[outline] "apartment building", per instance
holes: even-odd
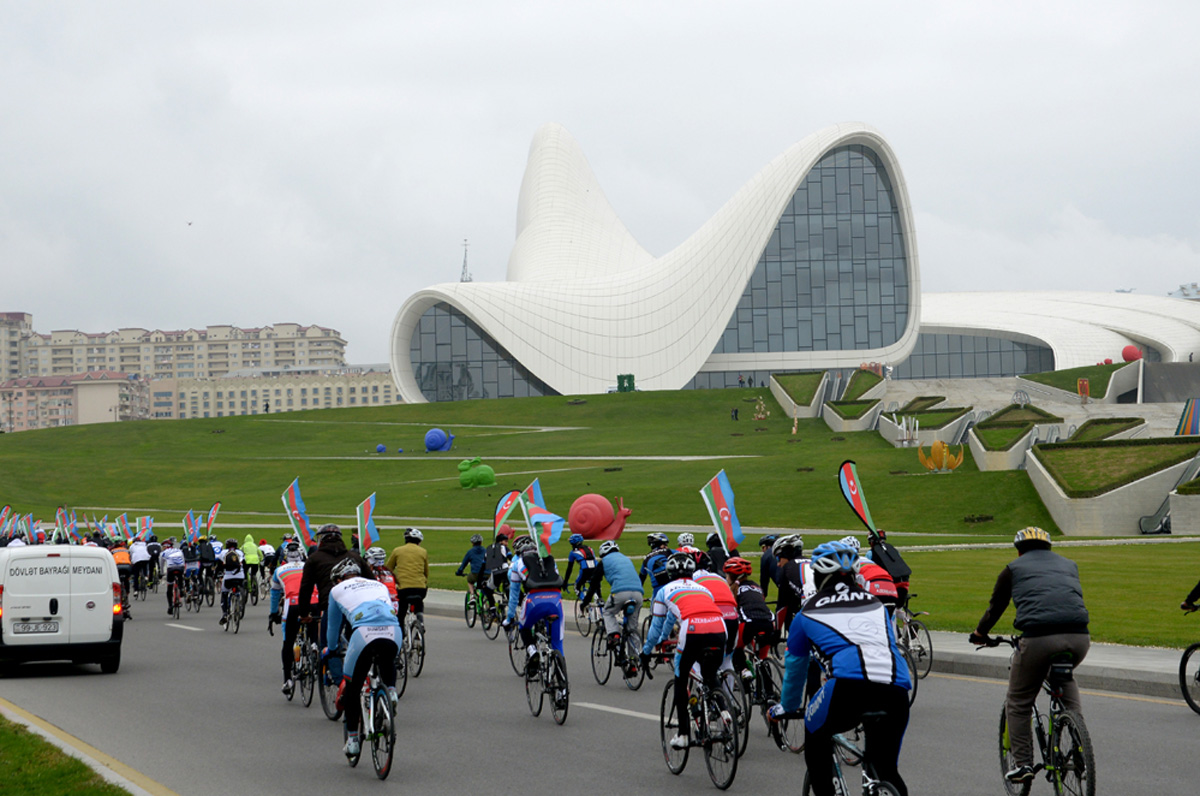
[[[0,354],[3,365],[0,375],[6,378],[59,376],[107,370],[138,374],[147,379],[174,378],[216,378],[244,368],[332,368],[345,366],[345,341],[337,330],[315,325],[306,326],[290,323],[248,329],[227,325],[171,331],[130,328],[98,333],[64,330],[43,334],[32,329],[32,316],[25,313],[0,313]]]
[[[265,414],[330,408],[389,405],[402,402],[386,365],[329,368],[304,368],[246,369],[216,378],[178,378],[153,380],[150,386],[150,418],[155,419],[183,419]]]
[[[0,384],[0,429],[9,433],[28,430],[95,423],[145,419],[149,416],[149,383],[140,376],[106,370],[72,375],[9,379]]]

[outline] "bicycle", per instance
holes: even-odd
[[[157,594],[159,590],[159,586],[161,578],[157,563],[157,558],[152,563],[148,570],[147,579],[147,588],[154,593]]]
[[[425,657],[425,635],[423,627],[417,618],[415,605],[409,604],[407,613],[404,618],[403,639],[401,653],[405,659],[405,682],[410,674],[414,678],[419,677],[423,669]]]
[[[834,749],[833,762],[835,793],[850,794],[848,786],[842,771],[842,762],[854,767],[862,761],[862,796],[899,796],[899,791],[891,784],[879,778],[870,760],[865,759],[863,749],[843,734],[839,733],[832,736]],[[813,793],[810,778],[810,773],[806,771],[802,787],[802,796],[809,796]],[[864,725],[887,715],[880,712],[867,712],[862,714]],[[855,730],[856,737],[860,734]]]
[[[1052,656],[1050,668],[1042,685],[1042,691],[1049,696],[1049,711],[1044,715],[1034,703],[1032,721],[1037,750],[1042,760],[1034,765],[1035,774],[1044,772],[1056,795],[1095,796],[1095,759],[1091,739],[1081,714],[1066,708],[1062,702],[1063,686],[1073,680],[1074,660],[1068,652]],[[1002,707],[999,730],[999,756],[1002,775],[1017,766],[1011,749],[1006,710]],[[1030,791],[1032,782],[1014,783],[1004,779],[1006,791],[1011,796],[1026,796]],[[1019,637],[990,637],[988,646],[1005,644],[1017,649]]]
[[[146,584],[146,574],[140,570],[134,580],[133,593],[133,598],[144,602],[147,597],[148,591]]]
[[[496,639],[499,634],[500,614],[492,600],[488,598],[481,587],[476,585],[473,593],[469,591],[464,595],[464,617],[468,627],[473,629],[477,620],[481,621],[484,634],[490,639]]]
[[[170,583],[172,616],[174,620],[178,621],[180,617],[180,608],[183,601],[182,596],[182,583],[178,581]],[[190,612],[190,604],[188,609]]]
[[[713,783],[718,789],[725,790],[731,785],[736,775],[738,760],[737,722],[735,711],[722,689],[710,690],[692,670],[683,676],[688,677],[688,712],[691,724],[688,746],[681,748],[671,746],[670,741],[677,734],[683,734],[678,725],[674,697],[674,679],[668,681],[664,689],[660,711],[660,736],[665,760],[670,772],[678,776],[685,769],[691,747],[700,747],[703,751],[706,767]]]
[[[347,756],[350,767],[356,767],[361,755],[362,746],[370,743],[373,767],[377,777],[383,781],[390,774],[395,746],[395,720],[391,702],[381,677],[377,660],[373,658],[359,696],[361,708],[359,727],[360,749],[358,754]],[[343,742],[347,739],[349,732],[343,727]]]
[[[587,638],[591,633],[596,624],[602,624],[601,609],[601,602],[598,592],[586,607],[582,605],[582,595],[577,591],[574,606],[574,618],[577,629],[582,637]]]
[[[250,605],[257,605],[259,599],[260,583],[261,582],[257,571],[251,573],[246,580],[246,588]]]
[[[229,600],[229,612],[227,620],[224,626],[224,629],[227,633],[232,625],[235,635],[239,632],[241,619],[244,617],[246,599],[244,587],[239,587],[235,586],[230,589]]]
[[[744,677],[746,684],[746,702],[747,724],[751,710],[757,705],[765,723],[768,734],[780,750],[797,754],[804,751],[804,728],[802,720],[783,719],[771,721],[768,715],[769,706],[780,703],[782,697],[783,667],[769,652],[769,648],[764,648],[764,654],[753,654],[749,649],[746,659],[746,671],[750,677]]]
[[[551,646],[550,623],[557,620],[559,616],[550,616],[537,620],[533,629],[538,658],[538,668],[531,674],[526,668],[525,687],[528,705],[534,718],[540,715],[546,695],[550,697],[552,715],[556,724],[561,725],[565,722],[569,708],[569,685],[565,659],[562,654]]]
[[[306,709],[311,705],[321,671],[319,650],[308,624],[299,624],[293,648],[293,680],[296,684],[300,693],[302,703]],[[288,700],[292,700],[292,694],[288,694]]]
[[[924,679],[931,672],[933,656],[933,647],[930,634],[924,623],[915,617],[928,615],[930,612],[922,611],[914,613],[909,609],[909,601],[918,595],[909,594],[903,604],[897,606],[894,615],[897,644],[905,646],[911,651],[913,661],[916,667],[914,671],[918,679]]]
[[[329,659],[333,657],[344,657],[340,649],[342,645],[339,640],[338,644],[333,647],[334,651],[327,656],[322,656],[318,653],[316,667],[316,682],[318,694],[323,711],[329,720],[336,721],[342,717],[343,710],[337,706],[336,699],[339,683],[333,680],[329,666]],[[315,635],[314,631],[310,628],[310,638]]]
[[[625,685],[631,690],[637,691],[644,681],[645,673],[638,661],[643,639],[636,629],[630,626],[630,619],[639,601],[630,599],[624,602],[622,608],[623,620],[619,640],[616,646],[611,645],[602,620],[597,624],[592,636],[591,651],[591,661],[594,677],[600,685],[605,685],[610,677],[614,664],[620,668]]]
[[[507,594],[498,594],[490,601],[485,594],[484,603],[485,609],[483,615],[484,619],[483,630],[486,637],[492,640],[498,638],[500,632],[502,620],[507,612]]]
[[[1186,702],[1193,711],[1200,713],[1200,653],[1200,643],[1191,644],[1183,653],[1180,661],[1179,672],[1180,687]],[[1192,613],[1197,609],[1187,610],[1188,614]]]
[[[206,568],[202,568],[201,583],[201,592],[206,603],[210,608],[214,605],[216,597],[216,586],[215,567],[210,567]]]

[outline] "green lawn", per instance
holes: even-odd
[[[866,392],[878,384],[883,380],[880,376],[871,371],[863,370],[860,369],[853,374],[841,399],[844,401],[853,401],[858,399]]]
[[[1022,376],[1022,378],[1072,393],[1077,393],[1078,379],[1086,377],[1089,381],[1089,394],[1097,398],[1105,397],[1112,374],[1129,363],[1121,362],[1108,365],[1095,365],[1027,375]]]
[[[1077,443],[1071,442],[1033,446],[1035,455],[1068,496],[1079,498],[1099,495],[1191,458],[1200,452],[1200,440],[1174,437]]]
[[[1029,404],[1022,407],[1016,404],[1010,404],[987,418],[978,425],[991,425],[1001,423],[1014,423],[1019,422],[1035,424],[1063,423],[1063,418]]]
[[[828,401],[827,404],[834,412],[842,418],[848,420],[861,418],[880,402],[880,399],[871,399],[867,400],[850,400]]]
[[[974,432],[984,448],[990,451],[1005,451],[1011,449],[1014,444],[1027,434],[1032,427],[1032,424],[1002,425],[985,426],[981,424],[974,427]]]
[[[816,391],[826,373],[823,371],[813,371],[813,372],[774,374],[776,380],[796,405],[805,406],[811,405],[815,397]]]
[[[129,791],[108,783],[82,762],[64,753],[53,745],[19,725],[0,716],[0,768],[4,773],[0,792],[33,796],[59,796],[65,794],[84,796],[129,796]]]
[[[904,405],[899,411],[903,413],[922,411],[927,410],[941,403],[945,400],[944,396],[917,396]]]
[[[1145,423],[1144,418],[1092,418],[1079,427],[1068,441],[1075,442],[1084,442],[1104,439],[1116,434],[1136,427]]]
[[[903,417],[912,417],[919,421],[919,430],[932,430],[942,428],[961,417],[969,411],[971,407],[951,407],[949,408],[920,411],[907,411],[903,413]]]

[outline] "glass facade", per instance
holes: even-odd
[[[921,333],[913,352],[907,360],[894,366],[893,379],[961,378],[966,377],[1006,377],[1050,371],[1055,368],[1053,351],[1047,347],[987,336]]]
[[[486,398],[526,397],[559,394],[531,373],[472,321],[457,309],[444,302],[440,302],[423,314],[410,343],[410,354],[414,375],[424,397],[430,402]]]
[[[809,172],[781,216],[736,309],[713,353],[720,354],[868,349],[888,346],[901,338],[908,320],[910,284],[900,217],[888,172],[879,157],[868,147],[853,145],[830,150]]]
[[[757,387],[761,389],[769,389],[771,370],[744,370],[736,371],[701,372],[696,374],[682,389],[719,389],[739,387]]]

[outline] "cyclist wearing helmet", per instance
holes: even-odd
[[[428,553],[421,545],[423,534],[419,529],[409,527],[404,531],[405,543],[395,548],[384,565],[395,575],[400,616],[402,620],[411,605],[415,610],[419,624],[423,628],[424,599],[428,591],[428,578],[429,574]]]
[[[739,620],[739,614],[737,601],[725,577],[718,573],[707,553],[697,553],[695,557],[697,562],[696,569],[692,576],[692,580],[701,585],[709,591],[722,615],[725,625],[725,649],[719,671],[732,670],[732,654],[737,641]]]
[[[134,537],[129,546],[129,551],[132,568],[132,577],[135,588],[140,589],[145,586],[148,568],[151,559],[146,542],[139,537]]]
[[[321,620],[326,612],[329,592],[333,585],[330,578],[333,567],[344,559],[350,558],[359,565],[359,571],[369,578],[369,567],[363,558],[356,552],[348,550],[344,542],[340,528],[335,524],[325,524],[316,533],[318,545],[307,557],[304,565],[297,606],[300,623],[314,618]],[[341,675],[341,660],[335,657],[329,660],[329,671],[338,679]],[[320,621],[318,627],[318,640],[322,647],[327,646],[324,635],[326,626],[325,621]],[[316,601],[311,600],[315,593]]]
[[[994,645],[987,635],[1012,601],[1017,612],[1012,624],[1022,634],[1011,661],[1006,707],[1006,719],[1015,767],[1005,774],[1009,782],[1028,782],[1034,778],[1031,721],[1032,708],[1054,657],[1065,656],[1076,666],[1085,658],[1090,646],[1089,615],[1084,603],[1077,564],[1053,552],[1049,535],[1042,528],[1028,527],[1017,532],[1014,541],[1019,556],[1003,569],[998,577],[987,609],[969,640],[974,644]],[[1073,679],[1064,684],[1062,702],[1068,710],[1079,712],[1081,708],[1078,686]]]
[[[537,649],[533,642],[533,627],[540,619],[554,617],[550,622],[551,644],[559,653],[563,653],[563,614],[561,596],[563,581],[558,573],[552,556],[539,557],[534,540],[528,536],[522,536],[513,541],[514,559],[508,573],[510,593],[507,615],[502,626],[509,629],[517,618],[517,607],[520,603],[519,625],[521,640],[527,647],[527,674],[531,675],[536,672],[539,665]],[[520,599],[523,586],[526,593],[524,601]]]
[[[652,532],[647,535],[647,541],[650,551],[644,558],[639,573],[639,579],[644,584],[648,576],[651,581],[651,591],[652,597],[667,581],[665,570],[666,561],[672,553],[668,546],[669,542],[667,535],[662,533]]]
[[[580,570],[574,585],[577,594],[583,594],[585,587],[590,587],[594,582],[598,588],[599,582],[596,570],[597,562],[595,552],[584,543],[584,538],[581,534],[575,533],[570,535],[568,540],[572,549],[568,557],[567,569],[563,577],[564,583],[569,585],[572,571],[576,563],[579,563]]]
[[[470,539],[471,546],[464,556],[461,563],[455,572],[455,576],[463,576],[465,570],[469,567],[470,571],[466,575],[469,595],[474,596],[476,585],[486,586],[486,551],[482,544],[482,535],[474,534]]]
[[[265,576],[265,570],[262,566],[262,555],[258,546],[255,542],[251,534],[247,534],[241,548],[243,559],[246,566],[246,576],[248,580],[256,575],[261,578]]]
[[[150,534],[147,541],[147,551],[150,557],[149,563],[147,567],[148,571],[158,571],[162,545],[155,534]]]
[[[779,586],[780,592],[778,600],[782,617],[782,627],[789,628],[804,601],[816,591],[810,562],[803,559],[803,540],[800,535],[790,534],[778,538],[771,549],[777,560],[779,568]]]
[[[173,615],[173,599],[174,595],[172,589],[182,589],[185,566],[185,557],[183,551],[174,547],[174,539],[169,539],[161,548],[160,559],[166,571],[166,592],[168,603],[168,615]]]
[[[113,543],[110,552],[117,566],[121,589],[121,598],[124,618],[129,619],[131,614],[129,601],[130,583],[132,572],[132,559],[125,542],[118,537]]]
[[[711,561],[711,571],[718,573],[722,571],[725,561],[730,557],[731,553],[732,552],[726,551],[721,535],[715,531],[709,533],[706,539],[706,546],[709,557]],[[736,554],[735,550],[731,554]]]
[[[235,539],[228,539],[217,569],[222,578],[221,591],[221,602],[222,616],[218,623],[223,626],[228,623],[230,606],[230,594],[235,589],[244,589],[247,575],[242,553],[238,548]]]
[[[619,644],[622,622],[628,622],[630,627],[636,628],[644,595],[637,571],[629,557],[621,553],[617,542],[609,540],[602,543],[599,548],[599,562],[596,568],[597,573],[583,599],[584,604],[588,604],[594,593],[599,592],[599,582],[602,577],[610,583],[610,596],[604,604],[602,615],[610,645],[617,650],[618,665],[626,665],[624,650]],[[634,601],[634,607],[628,615],[623,614],[623,607],[627,601]]]
[[[677,545],[676,552],[686,552],[690,549],[695,549],[695,542],[694,535],[689,532],[684,532],[677,535]]]
[[[276,555],[276,549],[264,538],[259,541],[258,547],[262,564],[264,577],[270,577],[278,563]]]
[[[343,665],[343,674],[336,701],[344,711],[344,726],[347,739],[344,750],[348,757],[355,757],[360,751],[359,722],[361,717],[360,694],[372,662],[377,665],[394,709],[397,703],[395,662],[403,637],[400,624],[386,587],[378,581],[364,577],[365,572],[356,558],[346,557],[334,565],[330,574],[332,585],[329,593],[325,632],[326,638],[337,639],[344,620],[350,627]]]
[[[765,599],[769,597],[770,588],[773,584],[777,585],[779,576],[777,559],[773,553],[772,548],[778,537],[772,533],[760,537],[759,544],[762,553],[759,570],[759,583]]]
[[[885,716],[866,726],[866,751],[879,777],[894,786],[902,796],[908,791],[898,771],[898,758],[909,715],[907,688],[911,685],[907,664],[895,641],[893,625],[883,604],[859,587],[854,579],[855,551],[837,542],[820,544],[811,555],[817,592],[803,604],[803,609],[793,621],[788,639],[781,703],[771,707],[769,714],[773,719],[798,712],[802,706],[810,655],[819,663],[828,679],[810,699],[805,714],[805,759],[815,796],[833,796],[833,735],[858,727],[865,712],[880,712]]]
[[[380,547],[373,547],[366,551],[365,557],[374,578],[385,585],[389,592],[394,607],[399,617],[399,602],[395,577],[386,567],[387,551]]]
[[[754,569],[748,560],[734,556],[724,563],[724,572],[736,600],[739,619],[738,631],[733,654],[733,665],[746,677],[749,673],[745,666],[745,647],[749,646],[754,654],[761,660],[765,660],[774,641],[774,613],[767,604],[762,588],[751,577]]]
[[[508,585],[509,554],[508,541],[512,535],[512,529],[507,525],[502,525],[497,531],[493,543],[486,548],[485,561],[485,568],[490,586],[485,586],[485,593],[495,606],[495,592],[507,590]]]
[[[283,669],[283,683],[282,692],[288,697],[293,690],[292,669],[294,658],[294,647],[299,625],[299,612],[293,608],[298,605],[304,566],[304,555],[299,544],[293,541],[288,543],[285,548],[281,551],[284,561],[276,567],[271,579],[270,621],[283,625],[283,643],[281,651],[281,658]]]
[[[692,666],[699,662],[704,683],[711,689],[717,689],[717,674],[725,644],[725,630],[722,615],[708,590],[691,579],[695,571],[695,559],[686,553],[676,553],[668,559],[666,570],[669,581],[654,598],[652,606],[653,619],[644,643],[640,659],[643,668],[647,668],[653,648],[666,639],[675,623],[679,622],[680,628],[674,662],[675,683],[674,699],[679,731],[669,742],[672,748],[681,749],[689,747],[690,723],[687,711],[687,683]]]
[[[199,562],[199,577],[202,582],[215,581],[214,575],[216,564],[216,554],[213,547],[205,536],[200,536],[195,543],[195,549]]]

